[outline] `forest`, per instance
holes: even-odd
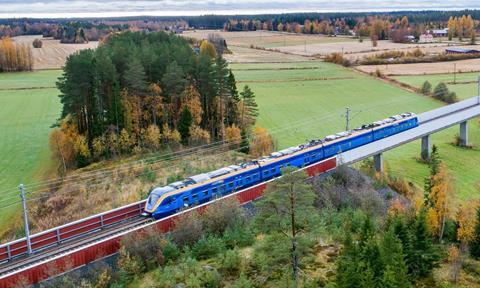
[[[63,171],[75,167],[81,167],[93,161],[146,150],[155,151],[163,148],[176,149],[182,146],[196,146],[203,145],[216,141],[229,141],[238,142],[251,132],[258,113],[253,92],[246,86],[239,94],[237,90],[235,78],[221,54],[217,53],[214,45],[206,40],[198,44],[165,32],[146,33],[142,32],[124,32],[110,35],[102,45],[95,50],[83,50],[69,56],[57,85],[61,93],[60,97],[63,108],[58,124],[59,128],[53,130],[50,136],[50,145],[54,156],[63,167]]]
[[[31,51],[29,47],[25,45],[16,43],[11,39],[11,38],[8,37],[0,39],[0,72],[28,71],[32,70],[33,62]]]

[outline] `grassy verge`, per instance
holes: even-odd
[[[275,137],[280,148],[298,144],[307,139],[319,138],[345,129],[345,121],[342,116],[346,106],[357,112],[353,112],[352,127],[407,111],[419,113],[439,107],[443,104],[431,98],[408,92],[392,85],[333,64],[316,62],[316,69],[299,69],[303,63],[291,64],[297,69],[276,71],[277,67],[285,68],[287,64],[237,64],[233,66],[237,80],[242,81],[241,85],[248,84],[256,93],[260,111],[258,123],[270,130]],[[480,158],[478,145],[471,150],[462,149],[451,145],[459,127],[454,127],[433,135],[433,143],[439,146],[440,153],[455,179],[456,193],[454,200],[458,202],[480,197],[480,178],[477,164]],[[390,172],[423,187],[423,180],[428,174],[427,166],[417,161],[420,154],[420,143],[417,141],[388,152],[385,156]],[[473,144],[480,145],[480,128],[474,120],[470,122],[470,139]],[[342,76],[348,79],[333,79],[310,81],[299,79],[299,72],[303,77]],[[472,94],[467,91],[460,91],[459,98],[467,98]],[[258,69],[254,71],[246,71],[245,68]],[[310,62],[305,67],[313,67]],[[416,80],[421,83],[426,80]]]
[[[19,200],[18,192],[16,188],[19,183],[29,183],[37,181],[45,174],[50,166],[50,160],[48,142],[48,135],[50,127],[59,116],[60,107],[57,88],[40,88],[44,87],[54,87],[56,79],[60,74],[60,70],[22,73],[0,73],[0,198],[2,207]],[[19,204],[0,209],[0,232],[10,225],[13,217],[19,210]]]

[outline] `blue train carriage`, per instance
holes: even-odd
[[[193,176],[185,180],[176,182],[163,187],[153,189],[150,194],[145,205],[143,216],[151,216],[157,219],[173,214],[180,209],[207,202],[214,198],[224,196],[242,188],[254,185],[261,182],[260,178],[259,167],[255,162],[251,162],[241,165],[233,165],[210,172]]]
[[[418,126],[418,121],[416,115],[412,113],[404,113],[378,121],[347,131],[328,136],[320,140],[313,140],[301,145],[292,147],[276,152],[249,163],[239,165],[233,165],[207,173],[193,176],[183,181],[179,181],[163,187],[155,188],[150,194],[145,206],[145,216],[152,216],[157,219],[172,214],[182,208],[207,202],[216,197],[220,197],[241,189],[281,176],[281,169],[290,166],[301,168],[321,161],[341,153],[404,131]]]

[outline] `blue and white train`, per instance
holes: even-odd
[[[299,168],[308,166],[332,157],[342,152],[347,151],[410,129],[418,126],[418,119],[414,113],[402,113],[352,130],[331,135],[319,140],[313,140],[307,143],[292,147],[273,153],[266,157],[238,165],[233,165],[210,172],[193,176],[185,180],[176,182],[163,187],[153,188],[146,202],[143,215],[158,219],[173,214],[181,208],[187,207],[207,202],[216,197],[220,197],[264,182],[281,175],[281,168],[291,166]]]

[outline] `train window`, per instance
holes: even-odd
[[[264,175],[268,175],[269,173],[268,169],[267,171],[266,169],[264,172]]]
[[[231,188],[233,188],[233,184],[234,186],[233,182],[229,182],[231,183],[228,183],[228,187]]]
[[[202,197],[206,197],[208,195],[208,191],[207,190],[202,192]]]
[[[190,197],[187,196],[183,197],[183,201],[184,203],[188,203],[189,202],[189,198]]]
[[[258,174],[253,174],[252,177],[253,179],[257,179],[258,178]]]
[[[225,191],[225,186],[226,188],[225,184],[223,184],[219,187],[221,192]]]
[[[271,171],[273,173],[275,173],[275,168],[272,168]]]
[[[251,178],[250,180],[250,176],[247,176],[246,179],[247,182],[250,182]]]
[[[194,203],[198,202],[198,194],[193,194],[192,196],[192,200]]]
[[[216,194],[218,190],[217,188],[212,188],[212,194]]]

